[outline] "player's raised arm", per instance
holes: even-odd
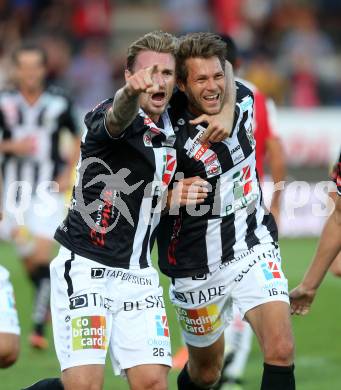
[[[125,74],[126,82],[125,86],[118,90],[114,98],[113,103],[106,116],[106,125],[107,129],[113,137],[117,137],[130,125],[137,114],[139,107],[139,98],[141,93],[147,93],[151,94],[159,92],[159,86],[153,79],[154,74],[157,72],[157,65],[155,65],[150,67],[140,70],[135,73],[131,73],[127,69]]]

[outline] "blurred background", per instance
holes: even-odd
[[[84,113],[100,101],[110,96],[122,85],[126,50],[127,46],[140,35],[155,29],[163,29],[178,35],[192,31],[212,31],[230,35],[235,41],[242,57],[242,65],[239,75],[254,83],[265,95],[273,99],[277,106],[276,130],[282,138],[289,170],[288,181],[307,180],[313,183],[325,179],[328,166],[334,162],[339,152],[341,141],[341,75],[341,1],[335,0],[122,0],[0,0],[0,88],[11,83],[11,71],[8,56],[21,40],[36,39],[48,51],[48,82],[64,87],[74,100],[82,118]],[[288,197],[287,207],[300,205],[295,225],[281,219],[283,235],[295,235],[318,234],[321,227],[321,218],[310,214],[312,202],[319,204],[321,196],[312,188],[302,188],[298,191],[295,185],[285,189],[284,200]]]
[[[48,82],[65,88],[76,103],[81,117],[98,102],[113,95],[114,91],[123,85],[126,47],[139,36],[154,29],[162,29],[179,35],[190,31],[210,31],[230,35],[235,41],[242,57],[241,76],[252,82],[277,104],[276,129],[282,140],[286,155],[288,174],[283,196],[280,228],[284,257],[289,258],[285,267],[292,287],[299,281],[314,251],[317,237],[330,209],[327,203],[327,187],[315,184],[328,180],[328,171],[340,152],[341,142],[341,1],[337,0],[25,0],[0,0],[0,89],[11,85],[10,55],[19,43],[28,39],[38,41],[48,52]],[[341,388],[340,365],[341,361],[340,320],[340,282],[329,276],[310,318],[294,320],[297,343],[297,367],[299,382],[298,389],[314,390],[321,389],[336,390]],[[17,296],[19,314],[23,330],[23,350],[21,359],[14,367],[0,373],[0,389],[17,389],[35,379],[58,374],[58,366],[52,345],[46,352],[28,350],[26,339],[26,318],[30,312],[26,298],[30,289],[10,244],[0,244],[0,262],[10,269]],[[246,377],[246,390],[257,390],[261,362],[255,345]],[[114,382],[109,372],[105,389],[124,389],[128,386],[120,380]],[[174,327],[174,347],[180,344],[178,330]],[[175,375],[171,374],[171,390],[175,389]],[[170,311],[171,323],[175,316]],[[298,185],[305,180],[308,185]]]

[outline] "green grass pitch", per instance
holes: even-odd
[[[293,317],[293,324],[296,343],[296,378],[298,390],[337,390],[341,388],[341,281],[328,274],[320,290],[311,312],[307,317]],[[49,329],[50,349],[42,352],[33,350],[28,347],[27,338],[29,333],[32,299],[33,292],[23,272],[22,267],[15,255],[12,247],[5,244],[0,244],[0,263],[10,270],[15,291],[22,331],[20,359],[12,368],[0,371],[0,390],[17,390],[41,378],[59,376],[59,367],[55,354],[51,334],[51,329]],[[294,287],[300,280],[314,252],[316,244],[316,239],[286,239],[281,241],[283,267],[289,280],[290,288]],[[245,376],[245,390],[258,390],[262,371],[262,358],[255,339]],[[128,389],[127,383],[122,379],[113,376],[110,364],[107,364],[104,390],[121,390]],[[168,313],[172,337],[173,352],[181,345],[179,329],[176,324],[174,312],[168,303]],[[176,372],[172,370],[169,377],[169,390],[176,390]],[[166,278],[162,278],[162,282],[166,286]]]

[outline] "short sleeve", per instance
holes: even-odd
[[[113,100],[114,99],[110,98],[100,103],[91,111],[86,114],[84,121],[88,132],[95,138],[99,140],[111,140],[116,139],[111,136],[106,127],[105,120],[106,115],[108,111],[112,104]]]

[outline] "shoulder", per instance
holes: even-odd
[[[10,99],[15,97],[18,96],[18,91],[16,89],[12,88],[5,88],[0,90],[0,98],[1,100],[6,99]]]
[[[68,92],[62,88],[58,86],[52,85],[48,85],[45,89],[44,93],[49,96],[49,97],[52,101],[56,101],[63,102],[68,106],[72,106],[73,104],[73,100]]]
[[[244,99],[248,97],[252,99],[253,101],[254,97],[254,93],[246,84],[246,83],[239,80],[237,80],[236,83],[236,98],[237,102],[241,102]]]
[[[113,98],[109,98],[104,100],[99,103],[90,111],[85,115],[85,123],[87,126],[92,124],[90,123],[101,118],[104,118],[104,116],[107,110],[111,107],[113,100]]]

